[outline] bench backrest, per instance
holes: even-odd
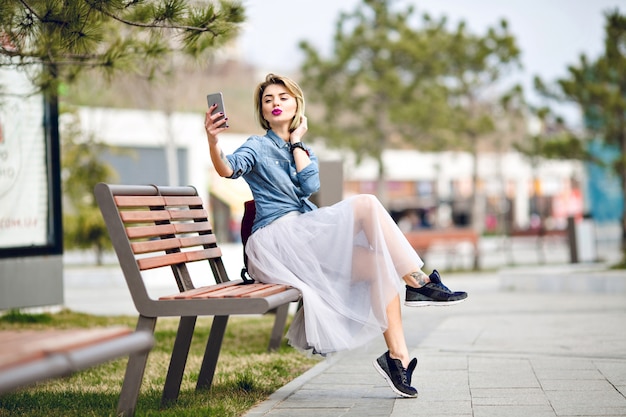
[[[141,304],[151,301],[141,271],[165,267],[171,267],[179,291],[187,291],[195,288],[187,266],[188,262],[208,261],[217,283],[229,281],[221,257],[222,253],[218,245],[202,201],[194,187],[136,186],[114,185],[100,183],[95,186],[95,194],[126,280],[137,309],[141,312]]]

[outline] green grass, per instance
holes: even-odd
[[[135,416],[174,416],[178,417],[205,416],[233,417],[240,416],[285,384],[312,367],[319,360],[306,357],[284,343],[278,351],[268,353],[267,348],[274,315],[258,316],[230,317],[212,388],[208,391],[195,391],[195,384],[211,324],[211,318],[199,318],[197,324],[178,401],[164,409],[160,408],[161,394],[178,323],[175,319],[158,319],[155,335],[156,345],[150,353]],[[122,358],[75,374],[69,377],[51,380],[16,392],[0,396],[0,417],[15,417],[30,416],[61,417],[114,416],[124,374],[127,358]],[[107,317],[82,314],[65,310],[55,314],[30,315],[12,311],[0,317],[0,330],[93,327],[119,325],[134,327],[136,318],[124,316]]]

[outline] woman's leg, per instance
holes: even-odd
[[[422,262],[408,242],[396,224],[377,198],[371,195],[361,195],[351,199],[354,212],[355,224],[355,233],[363,232],[368,240],[369,248],[376,253],[387,254],[391,257],[397,273],[402,277],[407,286],[407,300],[406,305],[411,306],[434,305],[447,305],[459,303],[467,297],[466,292],[452,292],[441,283],[438,273],[427,275],[421,269]]]
[[[353,199],[353,208],[355,216],[355,232],[363,230],[370,244],[375,246],[376,227],[381,229],[386,247],[392,257],[400,265],[405,257],[403,244],[398,241],[398,234],[396,230],[390,230],[398,227],[388,213],[376,198],[371,195],[359,195]],[[406,284],[415,288],[420,288],[430,282],[429,276],[423,272],[417,264],[409,267],[411,272],[402,277]]]
[[[387,330],[383,333],[391,358],[400,360],[405,369],[408,365],[410,360],[407,345],[405,339],[402,323],[400,300],[400,296],[396,296],[387,306],[387,310],[388,325]]]
[[[397,294],[387,306],[388,326],[384,333],[384,337],[389,350],[379,357],[373,362],[373,366],[387,382],[392,390],[397,394],[404,397],[415,398],[418,394],[417,390],[411,386],[412,375],[417,363],[417,358],[409,360],[409,354],[404,335],[401,317],[400,298]]]
[[[424,273],[420,268],[415,271],[407,274],[402,277],[406,284],[412,287],[416,288],[420,288],[424,286],[431,281],[430,280],[429,276]]]

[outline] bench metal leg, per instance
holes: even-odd
[[[135,410],[144,373],[149,353],[149,349],[148,351],[131,354],[128,361],[124,379],[118,403],[117,415],[129,417],[134,415]],[[150,334],[154,334],[157,317],[146,317],[140,315],[137,323],[136,330],[150,332]]]
[[[289,302],[278,307],[273,311],[276,316],[268,347],[268,351],[273,351],[277,350],[280,346],[282,339],[288,315]]]
[[[164,387],[161,403],[161,407],[165,406],[169,403],[176,400],[179,394],[188,355],[197,317],[195,316],[188,316],[186,317],[181,317],[172,353]]]
[[[473,267],[474,271],[479,271],[481,267],[480,262],[480,256],[479,245],[478,243],[474,246]]]
[[[214,316],[201,367],[196,387],[197,390],[202,389],[210,389],[216,368],[217,363],[222,344],[223,338],[228,320],[229,316]]]

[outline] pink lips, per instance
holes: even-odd
[[[272,110],[272,114],[276,116],[281,114],[282,112],[282,110],[278,108],[274,108],[276,109]]]

